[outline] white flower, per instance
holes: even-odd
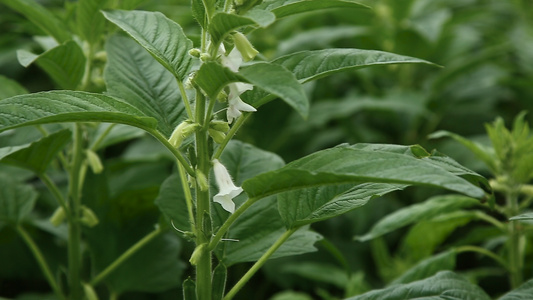
[[[222,205],[223,209],[231,213],[235,212],[235,203],[231,200],[237,196],[243,191],[241,187],[236,187],[232,180],[232,179],[226,168],[216,159],[213,162],[214,166],[213,168],[216,182],[219,188],[219,193],[214,196],[213,200],[218,203]]]
[[[242,64],[243,62],[243,58],[239,50],[235,47],[232,49],[228,55],[224,55],[225,51],[223,44],[222,43],[219,49],[219,52],[222,53],[221,60],[222,65],[228,68],[234,72],[238,72],[238,70]]]
[[[254,107],[244,102],[240,97],[241,94],[248,90],[253,90],[253,85],[239,82],[234,83],[230,83],[228,86],[230,91],[228,96],[228,100],[227,119],[229,124],[233,123],[233,119],[238,118],[242,114],[241,111],[254,112],[257,110]]]

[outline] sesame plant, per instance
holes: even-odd
[[[85,1],[67,2],[61,16],[32,0],[0,0],[3,4],[27,18],[34,28],[42,54],[22,49],[16,54],[22,66],[39,66],[55,84],[56,90],[30,93],[13,80],[0,76],[0,128],[3,145],[0,149],[0,228],[8,236],[18,236],[31,256],[24,259],[38,265],[52,299],[126,299],[139,296],[134,292],[157,293],[171,291],[173,299],[239,299],[239,293],[270,259],[314,252],[316,243],[326,238],[312,229],[312,224],[345,214],[381,196],[417,185],[457,193],[441,201],[442,207],[495,206],[488,180],[437,151],[429,151],[418,145],[373,144],[367,143],[343,144],[314,152],[286,164],[278,155],[237,139],[249,121],[266,106],[287,106],[296,111],[303,126],[311,108],[306,88],[329,75],[382,65],[410,64],[435,66],[426,60],[381,51],[341,48],[296,51],[273,57],[258,51],[250,41],[279,21],[310,12],[328,13],[333,8],[373,13],[369,6],[350,0],[192,0],[179,7],[194,17],[195,22],[184,27],[158,11],[135,10],[139,1]],[[400,291],[409,291],[409,299],[448,293],[457,299],[488,299],[483,290],[453,272],[419,273],[416,281],[397,286]],[[353,299],[406,299],[403,294],[386,289],[368,292]],[[513,288],[521,289],[522,278],[515,274]],[[8,265],[10,251],[6,249],[1,262]],[[516,259],[512,268],[519,268],[521,261]],[[27,292],[43,291],[27,287]]]

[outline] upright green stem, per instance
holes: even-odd
[[[68,267],[70,294],[70,299],[81,299],[82,289],[80,282],[81,262],[81,226],[80,222],[81,208],[81,173],[83,158],[83,132],[80,124],[75,123],[72,163],[70,167],[69,188],[69,211],[70,215],[68,247]]]
[[[238,292],[250,279],[266,262],[282,244],[288,240],[292,234],[298,230],[298,228],[294,228],[287,231],[274,243],[248,271],[225,296],[223,300],[229,300],[233,298]]]
[[[60,192],[58,187],[56,185],[50,178],[48,175],[43,173],[39,175],[39,176],[56,199],[61,207],[66,211],[64,212],[68,212],[68,209],[67,204],[64,198],[62,193]]]
[[[193,114],[188,97],[183,84],[180,80],[177,80],[178,85],[182,99],[183,102],[189,119],[191,119],[193,118]]]
[[[219,146],[213,156],[213,159],[218,159],[229,142],[234,136],[236,133],[248,118],[250,115],[250,113],[243,113],[237,120],[236,122],[231,128],[227,134],[225,139],[224,140]]]
[[[33,254],[52,289],[58,299],[62,300],[66,299],[58,285],[44,257],[42,253],[38,247],[29,234],[25,231],[23,227],[20,225],[16,227],[17,231],[21,236]]]
[[[195,225],[195,221],[194,210],[192,194],[189,185],[186,172],[183,166],[178,162],[178,168],[180,179],[184,193],[185,198],[189,216],[189,220],[192,230],[196,230]]]
[[[196,132],[197,171],[202,173],[208,178],[211,165],[208,146],[208,136],[207,132],[208,124],[206,125],[205,109],[206,100],[201,92],[197,92],[196,111],[196,122],[202,124],[202,128]],[[209,189],[205,189],[196,179],[196,247],[208,244],[210,240],[211,230],[211,220],[205,218],[210,218],[210,204]],[[206,247],[202,247],[198,257],[196,268],[196,281],[197,295],[199,300],[211,300],[211,251]]]
[[[521,246],[521,237],[520,222],[513,221],[508,223],[509,231],[509,256],[510,278],[510,282],[512,289],[516,288],[522,284],[523,280],[522,272],[523,262],[523,256]],[[518,198],[514,190],[508,192],[507,197],[507,203],[509,210],[510,216],[516,216],[519,212]]]

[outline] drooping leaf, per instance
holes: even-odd
[[[513,221],[518,220],[533,220],[533,213],[525,213],[523,214],[511,217],[509,220]]]
[[[526,300],[530,299],[533,294],[533,279],[530,279],[517,288],[507,293],[498,299],[501,300]]]
[[[240,240],[238,242],[226,241],[221,242],[216,252],[217,256],[228,266],[240,262],[256,261],[286,230],[275,205],[276,201],[275,197],[271,197],[253,205],[234,222],[227,234],[228,238]],[[220,159],[233,177],[236,184],[240,185],[243,181],[260,173],[270,171],[283,165],[283,160],[273,153],[264,151],[242,142],[232,141],[227,147]],[[274,254],[271,258],[300,254],[315,251],[314,243],[321,239],[320,235],[304,227],[292,235]],[[229,214],[221,209],[218,204],[214,204],[213,223],[215,227],[219,226]],[[234,199],[238,207],[246,199],[243,193],[240,197]]]
[[[275,21],[275,15],[269,11],[263,10],[253,9],[242,15],[232,14],[221,12],[214,15],[209,25],[208,31],[210,32],[214,45],[217,46],[221,43],[226,35],[233,31],[246,26],[266,27]]]
[[[219,64],[213,62],[209,63],[204,63],[200,68],[194,81],[211,97],[215,98],[222,89],[228,84],[232,82],[243,82],[250,83],[264,91],[272,94],[280,98],[296,110],[301,116],[307,116],[309,105],[307,98],[303,89],[294,76],[284,68],[270,63],[257,63],[245,68],[237,73],[233,73],[228,68],[224,68]],[[269,74],[269,76],[264,76],[264,74]]]
[[[17,82],[11,79],[4,76],[0,75],[0,100],[8,98],[14,96],[18,95],[27,94],[28,92],[26,89]]]
[[[351,146],[341,146],[316,152],[301,159],[295,161],[278,170],[265,173],[243,182],[243,188],[250,197],[263,197],[292,190],[314,187],[322,185],[357,184],[368,182],[434,186],[447,189],[473,197],[480,198],[484,196],[483,190],[464,179],[449,172],[435,165],[423,157],[419,158],[411,153],[397,153],[389,151],[389,145],[378,145],[369,148],[365,143]],[[404,151],[414,147],[405,147]]]
[[[446,195],[444,196],[436,196],[422,203],[412,205],[396,211],[388,215],[375,224],[369,232],[362,236],[356,237],[357,240],[362,241],[366,241],[383,235],[408,225],[419,222],[423,220],[428,220],[436,216],[450,212],[477,205],[479,205],[479,201],[468,197],[457,195]]]
[[[107,94],[123,99],[140,110],[145,114],[158,120],[158,129],[168,138],[176,126],[186,118],[185,105],[182,103],[178,85],[174,77],[169,71],[159,64],[141,47],[129,38],[114,35],[107,43],[106,48],[108,55],[108,63],[104,73],[107,89]]]
[[[66,28],[57,17],[35,0],[0,0],[0,2],[8,6],[14,10],[20,13],[46,33],[54,37],[58,43],[62,43],[73,38]]]
[[[417,63],[434,65],[432,63],[421,59],[380,51],[372,50],[350,49],[324,49],[326,50],[303,51],[291,54],[276,59],[271,63],[280,64],[295,74],[296,78],[302,82],[314,80],[336,73],[348,70],[359,69],[371,66],[393,64],[406,64]]]
[[[360,3],[348,0],[267,0],[257,7],[272,11],[276,16],[278,18],[282,18],[291,15],[308,12],[316,10],[321,10],[331,8],[354,9],[368,9],[369,7]]]
[[[342,214],[362,206],[372,199],[393,191],[404,189],[408,185],[396,184],[372,183],[365,183],[356,185],[350,184],[313,187],[286,192],[278,195],[278,206],[285,225],[289,228],[295,227],[328,219]]]
[[[68,91],[51,91],[17,96],[0,101],[0,131],[23,126],[41,124],[64,122],[106,122],[126,124],[144,129],[153,129],[157,124],[156,120],[146,116],[140,111],[134,107],[120,99],[98,94],[82,92]]]
[[[20,63],[25,67],[35,62],[40,67],[63,89],[75,89],[80,82],[83,76],[85,68],[85,61],[86,59],[80,46],[75,41],[68,41],[49,50],[39,55],[36,55],[24,50],[18,50],[17,55]]]
[[[80,35],[84,40],[88,41],[90,45],[97,43],[103,36],[105,28],[105,19],[100,11],[107,7],[106,6],[110,0],[81,0],[77,2],[76,9],[76,14],[77,28]]]
[[[38,174],[44,173],[49,164],[70,140],[71,136],[70,130],[63,130],[45,137],[33,143],[19,146],[0,148],[0,162],[8,163],[31,170]]]
[[[0,177],[0,222],[7,222],[17,224],[19,223],[30,213],[34,206],[38,195],[32,186],[18,182],[13,178],[2,174]]]
[[[176,23],[158,12],[113,10],[103,12],[105,17],[126,32],[144,48],[160,63],[172,73],[178,80],[183,81],[186,79],[194,63],[194,58],[188,54],[189,50],[193,47],[192,43],[184,33],[182,28]]]
[[[437,254],[421,261],[413,267],[407,271],[399,277],[390,283],[393,284],[403,284],[426,278],[432,276],[440,271],[447,270],[452,270],[455,268],[456,260],[456,253],[453,249],[445,252]]]
[[[385,299],[392,300],[427,299],[435,300],[466,299],[489,300],[490,298],[482,289],[466,280],[462,277],[450,271],[442,271],[433,276],[426,279],[405,284],[393,285],[383,289],[370,291],[364,294],[346,299],[347,300],[372,300]]]

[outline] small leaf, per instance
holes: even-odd
[[[24,87],[17,82],[4,76],[0,75],[0,100],[8,98],[14,96],[18,95],[27,94],[28,92]]]
[[[309,104],[305,93],[302,87],[290,72],[282,67],[268,63],[257,63],[245,68],[238,73],[234,73],[219,64],[212,62],[202,64],[195,78],[195,82],[212,98],[216,98],[219,92],[228,84],[234,82],[241,82],[250,83],[266,92],[270,93],[280,98],[295,109],[301,116],[307,116],[309,108]],[[264,76],[264,74],[269,74],[269,76]]]
[[[158,130],[168,137],[179,123],[186,118],[185,108],[180,95],[178,85],[173,75],[161,65],[141,47],[129,38],[121,36],[112,36],[105,45],[108,55],[108,63],[105,69],[104,74],[108,95],[115,96],[126,100],[145,114],[158,120]]]
[[[25,67],[35,62],[40,67],[63,89],[75,89],[83,77],[85,68],[85,61],[86,59],[81,49],[77,43],[73,41],[68,41],[49,50],[39,55],[32,54],[24,50],[17,51],[17,55],[21,64]]]
[[[266,1],[257,7],[260,8],[272,11],[276,16],[278,18],[282,18],[291,15],[308,12],[316,10],[322,10],[330,8],[357,9],[368,9],[369,7],[363,4],[348,0],[272,0]]]
[[[34,24],[48,34],[54,37],[58,43],[62,43],[72,38],[70,33],[67,31],[66,26],[48,10],[35,0],[0,0],[0,2],[4,4],[23,15]]]
[[[456,260],[456,251],[451,250],[430,257],[421,261],[414,266],[399,277],[394,280],[391,284],[403,284],[426,278],[435,274],[439,271],[448,270],[452,270],[455,268]]]
[[[192,0],[191,3],[192,14],[193,16],[202,28],[205,28],[207,25],[207,19],[206,14],[205,7],[203,3],[203,0]]]
[[[78,31],[81,37],[92,45],[96,44],[105,35],[103,35],[105,28],[105,19],[100,11],[105,8],[109,2],[109,0],[79,0],[76,5],[76,18]]]
[[[160,188],[159,193],[154,203],[160,210],[174,225],[178,229],[182,231],[191,231],[191,225],[189,222],[189,216],[180,178],[178,174],[174,173],[164,181]]]
[[[212,278],[212,299],[215,300],[220,300],[223,298],[226,284],[227,276],[227,270],[226,266],[222,263],[219,263],[215,269],[214,269]]]
[[[464,299],[489,300],[491,299],[482,289],[477,286],[472,284],[462,277],[450,271],[442,271],[433,276],[426,279],[405,284],[393,285],[384,289],[370,291],[364,294],[346,299],[347,300],[371,300],[383,299],[394,300],[427,299],[437,300]]]
[[[33,171],[38,174],[41,174],[45,172],[48,166],[56,156],[58,152],[62,150],[71,138],[71,134],[70,130],[63,130],[45,137],[33,143],[19,146],[0,148],[0,162],[16,165]]]
[[[38,195],[36,191],[29,185],[15,181],[16,180],[6,175],[0,175],[0,222],[8,222],[16,224],[20,223],[32,210]]]
[[[438,196],[419,204],[415,204],[396,211],[388,215],[375,224],[367,234],[355,238],[360,241],[367,241],[396,230],[405,226],[425,220],[428,220],[436,216],[449,212],[477,205],[479,205],[479,201],[471,198],[457,195],[448,195],[444,196]]]
[[[533,279],[530,279],[517,288],[507,293],[498,299],[501,300],[526,300],[530,299],[533,294]]]
[[[322,185],[357,184],[365,182],[424,185],[444,188],[470,196],[480,198],[484,197],[483,190],[462,178],[451,173],[433,164],[425,158],[418,158],[410,154],[388,152],[388,145],[381,145],[385,150],[376,149],[379,145],[369,148],[364,144],[351,146],[341,146],[316,152],[301,159],[295,161],[278,170],[262,174],[244,182],[242,187],[250,197],[263,197],[292,190],[314,187]]]
[[[418,63],[434,65],[433,63],[424,60],[381,51],[372,50],[350,49],[327,49],[323,50],[305,51],[290,54],[276,59],[271,63],[280,64],[296,75],[296,78],[302,82],[314,80],[336,73],[352,69],[359,69],[376,65]]]
[[[209,25],[208,31],[210,32],[213,42],[216,47],[222,42],[225,36],[233,31],[246,26],[250,26],[266,27],[275,21],[275,15],[269,11],[253,9],[243,15],[239,15],[220,12],[214,15]]]
[[[182,285],[183,291],[183,299],[186,300],[197,300],[196,291],[196,286],[195,281],[189,277],[185,280],[184,280]]]
[[[509,220],[513,221],[518,220],[533,220],[533,213],[525,213],[523,214],[511,217]]]
[[[108,122],[125,124],[138,127],[144,129],[154,129],[157,123],[153,118],[146,117],[141,111],[119,99],[99,94],[69,91],[51,91],[17,96],[0,101],[0,131],[23,126],[41,124],[64,122]]]
[[[194,63],[193,57],[189,55],[189,51],[193,46],[192,41],[189,40],[179,25],[158,12],[132,11],[115,10],[113,11],[104,11],[104,16],[127,33],[152,55],[155,59],[171,72],[178,80],[183,81],[186,79]]]

